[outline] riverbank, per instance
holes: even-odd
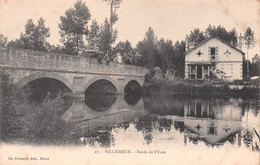
[[[168,81],[163,79],[149,79],[151,80],[145,82],[144,87],[144,96],[148,96],[152,94],[159,94],[174,95],[197,96],[215,96],[238,97],[258,97],[259,99],[259,82],[255,82],[245,83],[241,82],[237,83],[230,83],[222,81],[212,81],[208,80],[202,81],[187,80],[181,79],[176,79],[172,81]]]

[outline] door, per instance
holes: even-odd
[[[201,79],[202,77],[202,68],[203,67],[199,66],[197,68],[197,79]]]

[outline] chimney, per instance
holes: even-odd
[[[231,46],[234,46],[233,38],[230,43]]]
[[[189,44],[188,35],[186,33],[185,44],[185,52],[188,52],[189,48]]]
[[[189,50],[194,48],[195,46],[195,42],[190,42],[188,43],[189,47],[188,45],[189,49]]]
[[[242,51],[242,43],[243,37],[240,32],[240,36],[238,38],[238,49]]]

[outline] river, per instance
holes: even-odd
[[[192,98],[172,96],[159,96],[155,95],[148,98],[143,98],[139,96],[123,95],[118,96],[112,95],[104,95],[102,96],[87,96],[85,100],[73,100],[69,108],[63,111],[62,117],[65,121],[74,123],[74,128],[70,133],[78,136],[83,145],[94,147],[103,147],[107,148],[112,147],[134,146],[145,147],[150,146],[158,148],[195,148],[216,148],[220,150],[228,150],[237,149],[255,151],[259,149],[260,118],[259,113],[259,100],[255,99],[227,98]]]

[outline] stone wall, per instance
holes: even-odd
[[[24,69],[46,71],[51,71],[68,72],[79,73],[102,74],[116,75],[135,76],[139,76],[143,77],[147,72],[148,74],[148,69],[140,67],[130,65],[115,63],[111,62],[109,65],[105,64],[99,64],[97,59],[89,58],[81,56],[76,56],[46,52],[36,51],[23,49],[5,48],[0,47],[0,67],[4,68],[3,67],[16,69]]]

